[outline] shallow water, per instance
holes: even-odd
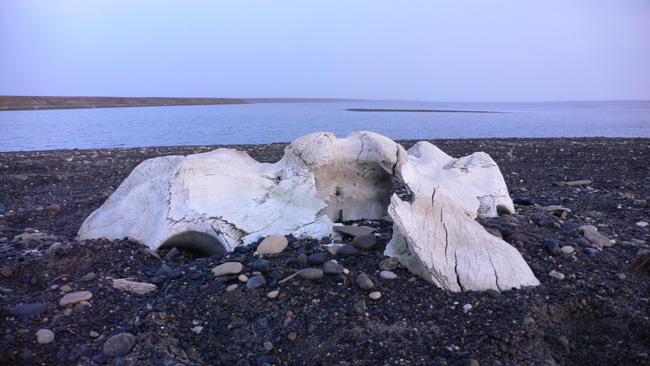
[[[331,131],[341,138],[355,130],[369,130],[396,139],[474,138],[501,137],[650,137],[650,101],[628,102],[488,103],[445,103],[390,101],[351,101],[347,102],[304,103],[118,108],[21,111],[0,111],[0,151],[7,151],[157,146],[232,144],[253,144],[291,141],[300,136],[317,131]],[[346,110],[355,109],[419,109],[503,112],[499,113],[357,112]]]

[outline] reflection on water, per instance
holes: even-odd
[[[547,103],[444,103],[384,101],[267,104],[121,108],[0,112],[0,151],[157,146],[232,144],[253,144],[291,141],[299,136],[318,131],[331,131],[341,138],[355,130],[369,130],[397,139],[475,138],[496,137],[650,137],[650,102],[569,102]],[[418,109],[508,112],[502,113],[352,112],[345,109]]]

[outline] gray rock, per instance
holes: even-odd
[[[47,305],[38,303],[36,304],[30,304],[20,305],[13,307],[9,312],[13,315],[20,316],[29,316],[47,311]]]
[[[377,230],[375,229],[366,227],[358,226],[334,226],[333,231],[349,235],[354,237],[373,234]]]
[[[324,274],[328,274],[333,275],[339,274],[343,272],[344,268],[343,266],[333,261],[328,261],[323,264],[323,270]]]
[[[380,270],[385,271],[392,271],[396,269],[399,263],[399,259],[396,257],[393,257],[382,260],[379,264],[379,266]]]
[[[552,239],[547,239],[544,243],[543,247],[546,252],[552,255],[556,256],[560,254],[561,254],[561,249],[558,242]]]
[[[308,264],[312,266],[315,266],[323,264],[326,261],[328,253],[324,252],[320,252],[310,255],[308,258]]]
[[[173,247],[167,254],[164,259],[166,260],[170,260],[175,258],[179,256],[181,254],[179,250],[175,247]]]
[[[491,297],[492,298],[497,298],[501,296],[501,293],[497,290],[493,289],[489,289],[485,291],[487,295]]]
[[[296,261],[297,265],[302,268],[309,266],[308,257],[305,253],[301,253],[297,256]]]
[[[585,230],[583,236],[593,244],[596,244],[599,248],[612,246],[608,238],[595,231],[587,230]]]
[[[554,278],[552,279],[560,280],[560,281],[564,279],[566,277],[561,273],[560,272],[553,270],[552,269],[549,273],[549,277]]]
[[[502,234],[498,229],[495,228],[491,228],[489,227],[484,229],[489,232],[491,234],[499,238],[503,239],[503,235]]]
[[[390,271],[381,271],[379,276],[385,279],[396,279],[397,277],[397,276],[394,272]]]
[[[170,278],[173,272],[173,268],[165,264],[164,264],[160,267],[159,267],[155,273],[158,275],[164,276]]]
[[[362,314],[365,312],[366,308],[366,301],[363,299],[356,301],[354,305],[354,310],[361,314]]]
[[[252,265],[253,270],[263,272],[267,272],[271,270],[272,270],[273,266],[271,261],[264,259],[259,258]]]
[[[366,250],[370,250],[376,246],[377,240],[375,236],[371,234],[370,235],[366,235],[356,236],[353,241],[352,245],[357,248]]]
[[[90,281],[92,281],[96,279],[97,275],[95,273],[91,272],[82,277],[81,278],[80,280],[85,282]]]
[[[525,324],[526,326],[534,323],[534,319],[531,317],[524,317],[523,322],[524,326]]]
[[[37,338],[37,342],[40,344],[46,344],[50,343],[54,340],[55,336],[53,332],[51,330],[47,329],[40,329],[36,334]]]
[[[345,258],[353,256],[357,256],[361,254],[360,253],[354,246],[350,245],[345,245],[338,249],[337,255],[338,257]]]
[[[574,242],[576,245],[577,246],[584,247],[588,247],[591,243],[586,239],[582,237],[575,239]]]
[[[599,251],[597,249],[593,248],[586,248],[585,247],[584,252],[590,255],[595,255],[599,253]]]
[[[324,271],[318,268],[306,268],[299,271],[299,277],[303,279],[310,280],[315,280],[324,277]]]
[[[135,336],[129,333],[121,333],[111,337],[104,343],[103,348],[103,352],[106,356],[113,357],[119,357],[124,356],[132,350],[135,345],[137,340]]]
[[[360,288],[364,290],[368,290],[374,287],[374,283],[372,281],[366,274],[363,273],[356,278],[356,283]]]
[[[252,276],[246,283],[246,287],[250,290],[258,288],[263,286],[266,284],[266,280],[264,276]]]

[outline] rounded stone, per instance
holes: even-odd
[[[220,276],[228,274],[236,274],[242,271],[243,270],[243,266],[241,263],[237,262],[228,262],[217,266],[212,269],[212,271],[215,276]]]
[[[20,305],[13,307],[10,311],[11,315],[22,316],[29,316],[41,313],[47,310],[47,305],[38,303],[36,304],[30,304]]]
[[[400,260],[396,257],[392,257],[382,260],[379,264],[379,266],[380,270],[385,271],[392,271],[396,269]]]
[[[366,235],[356,236],[353,240],[352,245],[360,249],[369,250],[373,248],[376,244],[377,241],[375,236],[371,234],[370,235]]]
[[[274,254],[282,252],[286,248],[288,244],[288,240],[284,236],[278,235],[270,235],[261,242],[257,248],[257,251],[260,255],[265,254]]]
[[[334,275],[339,274],[343,272],[344,268],[343,266],[333,261],[328,261],[323,264],[323,271],[325,274],[329,274]]]
[[[397,277],[397,275],[393,272],[388,270],[384,270],[380,272],[380,277],[381,277],[385,279],[396,279]]]
[[[273,350],[274,346],[273,346],[272,342],[266,341],[268,342],[264,342],[263,344],[265,351],[269,352]]]
[[[549,273],[549,276],[557,280],[562,280],[566,277],[563,274],[557,271],[553,270],[552,269]]]
[[[263,272],[267,272],[271,270],[272,270],[273,266],[272,262],[268,260],[259,258],[252,265],[253,270]]]
[[[297,257],[296,259],[296,263],[297,263],[299,267],[303,268],[308,266],[309,264],[308,256],[304,253],[300,253]]]
[[[60,306],[65,306],[78,303],[82,301],[86,301],[92,298],[92,293],[89,291],[81,291],[77,292],[74,292],[66,294],[60,301]]]
[[[297,333],[295,332],[290,332],[287,337],[289,341],[294,341],[297,337]]]
[[[246,275],[242,274],[237,277],[240,282],[244,282],[245,283],[249,281],[249,279]]]
[[[357,256],[360,254],[358,250],[353,246],[348,244],[349,245],[345,245],[338,249],[337,256],[344,258],[346,258],[352,256]]]
[[[371,292],[369,295],[370,298],[374,300],[378,300],[381,296],[381,293],[378,291],[374,291],[376,292]]]
[[[360,288],[364,290],[368,290],[374,287],[374,283],[372,281],[367,275],[362,273],[362,274],[357,277],[356,279],[356,283]]]
[[[271,299],[272,299],[276,298],[279,294],[279,291],[278,290],[274,290],[274,291],[269,292],[266,296]]]
[[[569,254],[573,253],[575,249],[573,247],[569,246],[563,246],[561,249],[562,253]]]
[[[497,290],[493,289],[489,289],[485,291],[487,295],[493,298],[497,298],[501,296],[501,293]]]
[[[310,255],[308,258],[308,264],[312,266],[315,266],[323,264],[326,261],[327,257],[327,253],[325,252],[321,252]]]
[[[266,284],[266,280],[264,276],[254,276],[250,278],[246,284],[247,289],[252,290],[252,289],[256,289],[265,285]]]
[[[318,279],[323,278],[324,274],[322,269],[316,268],[306,268],[301,270],[300,269],[299,274],[300,278],[307,280],[314,280]]]
[[[106,356],[113,357],[119,357],[124,356],[130,352],[136,343],[136,337],[129,333],[120,333],[109,338],[104,344],[103,348],[103,352]]]
[[[37,342],[40,344],[46,344],[50,343],[54,340],[55,336],[53,332],[51,330],[47,329],[40,329],[36,334],[37,338]]]
[[[226,292],[231,292],[237,289],[238,287],[238,285],[237,284],[233,284],[231,285],[226,288]]]
[[[327,250],[331,255],[336,256],[338,252],[341,247],[340,245],[336,244],[329,246]]]
[[[549,239],[544,242],[544,250],[548,253],[555,256],[560,254],[561,250],[558,242],[552,239]]]

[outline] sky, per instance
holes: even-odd
[[[455,1],[176,1],[0,0],[0,95],[174,97],[288,97],[382,99],[463,102],[530,102],[572,100],[650,100],[650,0]]]

